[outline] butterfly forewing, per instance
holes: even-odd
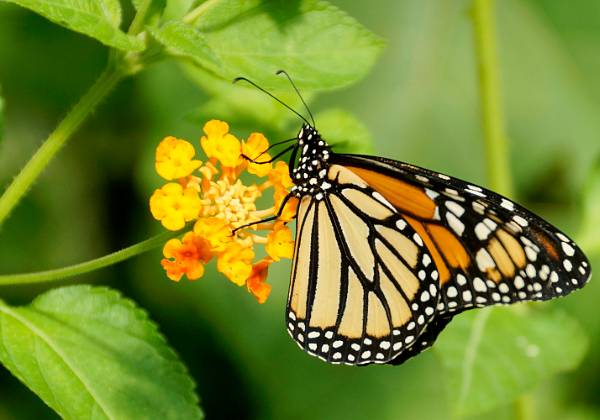
[[[438,272],[432,257],[419,234],[395,207],[352,172],[335,164],[329,170],[328,179],[332,186],[327,195],[320,200],[306,195],[300,203],[297,221],[296,250],[288,303],[288,329],[291,335],[303,349],[329,362],[353,364],[383,363],[388,362],[413,345],[432,318],[439,300],[438,285]]]
[[[583,286],[589,279],[591,273],[589,263],[583,253],[571,239],[547,222],[512,201],[493,192],[451,177],[411,165],[386,159],[361,156],[340,155],[347,165],[355,165],[368,183],[371,173],[375,174],[375,183],[382,174],[421,189],[430,199],[435,207],[432,218],[422,217],[416,222],[423,231],[422,235],[433,254],[439,254],[436,263],[440,272],[440,288],[443,296],[438,308],[440,312],[459,312],[474,306],[483,306],[499,303],[507,304],[525,300],[545,300],[564,295]]]

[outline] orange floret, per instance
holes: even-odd
[[[163,251],[164,259],[160,262],[166,272],[168,277],[172,280],[177,281],[185,274],[189,280],[194,280],[200,278],[204,273],[204,264],[212,258],[209,242],[203,238],[198,236],[191,232],[188,232],[181,241],[178,239],[171,239],[164,246]]]
[[[268,274],[268,270],[269,266],[272,261],[271,259],[264,259],[253,265],[251,274],[247,280],[246,284],[249,292],[256,297],[257,300],[260,304],[265,303],[270,293],[272,288],[270,284],[266,283],[266,279]]]

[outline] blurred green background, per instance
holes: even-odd
[[[283,322],[290,264],[275,264],[269,277],[274,293],[262,307],[248,294],[212,271],[199,281],[174,283],[164,277],[159,250],[75,280],[115,287],[147,309],[194,376],[207,418],[309,418],[446,419],[449,412],[436,351],[429,351],[399,367],[354,368],[330,366],[301,352],[287,335]],[[135,243],[161,230],[146,206],[150,193],[162,183],[153,170],[154,147],[163,136],[172,135],[197,141],[206,118],[226,116],[234,132],[244,137],[251,129],[271,134],[271,140],[296,134],[297,122],[257,121],[246,115],[227,114],[181,67],[171,61],[155,64],[136,77],[122,82],[43,174],[0,231],[0,273],[25,272],[57,267],[90,259]],[[600,147],[600,3],[596,0],[501,0],[497,8],[500,60],[516,199],[575,237],[580,233],[583,192]],[[353,87],[320,95],[310,106],[314,113],[333,107],[349,110],[370,130],[376,154],[406,161],[486,185],[476,67],[468,1],[414,0],[370,2],[332,1],[388,42],[372,73]],[[0,83],[4,106],[4,125],[0,145],[0,184],[5,187],[60,119],[102,71],[108,51],[98,42],[67,30],[17,6],[0,4]],[[527,396],[534,418],[600,419],[600,317],[597,310],[600,285],[594,280],[583,291],[547,304],[562,308],[579,320],[591,341],[587,355],[576,370],[545,381]],[[0,367],[0,419],[55,418],[55,414],[4,369]],[[2,298],[12,303],[27,302],[46,288],[42,285],[1,289]],[[480,417],[510,419],[519,416],[512,404]],[[600,262],[597,254],[591,256],[592,264]]]

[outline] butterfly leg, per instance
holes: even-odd
[[[254,159],[251,158],[246,155],[242,154],[241,157],[251,162],[251,163],[260,164],[264,164],[271,163],[289,151],[293,149],[297,145],[293,145],[286,148],[282,151],[276,154],[275,156],[268,160],[263,161],[259,161],[255,160],[258,159],[262,154],[266,152],[266,151],[262,153]]]
[[[247,228],[251,226],[267,222],[274,221],[280,218],[287,203],[293,196],[292,194],[288,194],[282,201],[280,206],[276,215],[254,222],[249,223],[243,225],[236,228],[232,231],[232,235],[235,235],[237,231]]]

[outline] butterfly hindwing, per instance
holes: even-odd
[[[332,187],[321,200],[306,195],[300,202],[297,221],[296,250],[288,303],[288,332],[303,349],[329,362],[353,364],[386,363],[413,346],[433,317],[439,300],[438,285],[438,273],[432,257],[420,236],[407,220],[380,195],[347,169],[334,165],[329,170],[328,177]]]
[[[434,318],[427,326],[426,330],[421,335],[412,347],[407,349],[391,360],[387,363],[394,365],[399,365],[416,355],[431,347],[443,329],[449,324],[453,317],[453,315],[441,315]]]

